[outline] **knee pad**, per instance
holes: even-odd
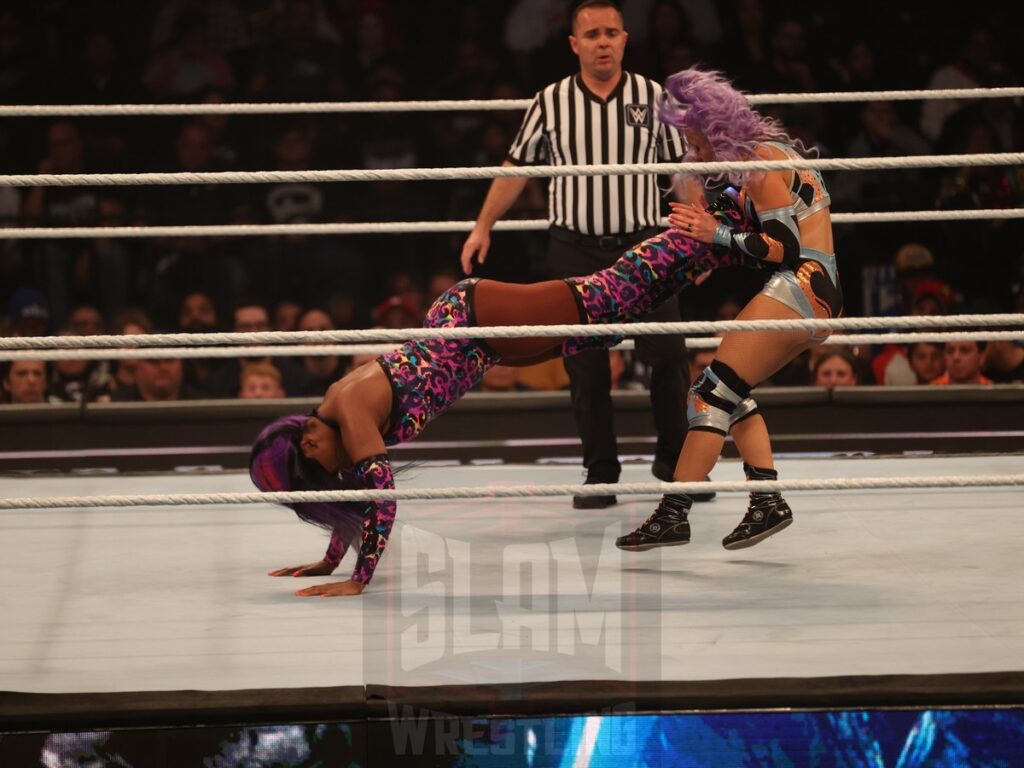
[[[687,407],[687,418],[690,430],[709,431],[725,436],[730,428],[732,415],[740,404],[749,397],[751,387],[727,365],[715,359],[705,370],[690,389]]]
[[[747,397],[738,404],[733,412],[730,416],[730,420],[729,425],[730,429],[738,423],[758,413],[758,404],[753,398]]]

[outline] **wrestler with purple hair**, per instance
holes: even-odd
[[[726,228],[704,211],[702,185],[690,179],[690,202],[671,203],[670,224],[699,242],[728,249],[732,254],[757,260],[772,273],[764,287],[739,314],[738,320],[754,320],[840,317],[843,303],[834,252],[830,213],[830,198],[819,172],[787,169],[762,172],[736,172],[710,179],[737,186],[746,226]],[[752,389],[803,352],[828,336],[804,331],[746,331],[726,334],[713,360],[689,391],[687,415],[689,430],[674,473],[674,481],[702,480],[717,462],[727,433],[743,446],[744,471],[749,480],[777,480],[767,428],[750,394]],[[660,117],[681,130],[687,145],[687,161],[799,160],[809,154],[799,141],[791,138],[779,123],[754,111],[744,95],[718,72],[687,69],[669,78]],[[638,529],[617,541],[622,549],[637,550],[689,543],[688,513],[693,500],[685,494],[665,495],[653,514]],[[740,524],[722,541],[725,549],[749,547],[789,526],[794,516],[779,493],[751,493],[748,510]]]
[[[287,416],[266,427],[257,437],[250,458],[250,475],[256,486],[265,491],[368,489],[394,489],[387,447],[414,439],[424,427],[480,381],[484,373],[495,364],[526,365],[587,349],[614,346],[620,338],[601,336],[578,338],[513,338],[489,340],[412,340],[349,373],[329,388],[322,403],[307,416]],[[462,280],[439,297],[428,312],[425,327],[466,327],[528,324],[532,325],[618,323],[636,321],[656,306],[717,268],[742,262],[746,257],[739,252],[696,241],[678,229],[669,229],[626,252],[613,266],[588,276],[521,285],[474,279]],[[358,552],[351,579],[299,590],[299,596],[359,595],[372,577],[395,520],[396,502],[384,502],[289,504],[302,519],[332,531],[325,558],[317,562],[270,572],[275,576],[310,576],[332,574],[350,545]],[[736,226],[743,217],[728,196],[710,209],[724,226]]]

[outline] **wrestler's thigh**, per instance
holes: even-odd
[[[791,331],[739,331],[727,333],[716,354],[716,359],[728,365],[746,382],[754,387],[769,377],[806,349],[816,345],[806,330]],[[798,313],[775,299],[758,294],[744,308],[736,319],[741,320],[801,319]]]

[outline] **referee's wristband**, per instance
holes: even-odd
[[[716,228],[713,235],[713,243],[716,245],[726,247],[731,247],[732,237],[732,233],[730,229],[723,224],[719,224]]]

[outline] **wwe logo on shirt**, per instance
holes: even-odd
[[[627,125],[637,127],[649,126],[650,110],[649,105],[637,104],[625,104]]]

